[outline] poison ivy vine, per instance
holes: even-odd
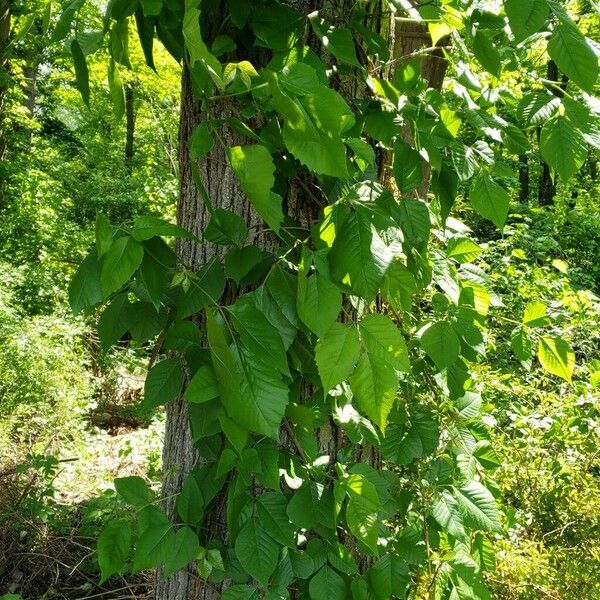
[[[458,195],[501,230],[508,216],[516,155],[529,151],[531,135],[539,128],[541,155],[560,179],[569,179],[583,165],[589,146],[599,146],[597,106],[591,95],[598,76],[598,54],[560,3],[554,0],[510,0],[495,7],[456,0],[423,4],[357,2],[349,12],[325,8],[306,16],[283,2],[229,2],[224,33],[206,43],[200,23],[219,3],[195,0],[111,0],[102,29],[110,52],[109,84],[118,109],[122,92],[119,70],[127,67],[128,26],[134,22],[149,66],[154,36],[189,69],[196,94],[207,116],[190,137],[189,151],[193,164],[223,142],[223,127],[247,136],[247,144],[226,148],[231,167],[249,201],[278,241],[270,252],[248,242],[248,225],[239,215],[206,202],[212,216],[201,238],[157,217],[138,217],[133,223],[113,225],[100,215],[96,224],[96,245],[82,263],[69,289],[73,311],[90,313],[101,307],[97,329],[105,351],[127,334],[141,344],[152,343],[158,358],[148,373],[143,402],[151,408],[182,398],[188,402],[192,435],[202,460],[187,476],[171,519],[141,477],[116,479],[116,491],[133,510],[131,518],[110,522],[97,541],[102,580],[125,570],[138,571],[163,565],[166,576],[193,563],[200,577],[215,585],[227,580],[224,600],[260,598],[374,599],[403,598],[412,585],[434,598],[489,598],[484,574],[494,568],[493,541],[503,531],[491,471],[500,465],[481,418],[483,402],[475,365],[486,358],[486,315],[500,303],[478,258],[484,249],[471,238],[469,228],[450,214]],[[373,23],[398,18],[427,26],[433,46],[446,39],[444,55],[451,68],[444,92],[434,91],[420,75],[420,56],[394,57]],[[543,303],[532,301],[516,324],[511,343],[519,360],[531,361],[535,341],[541,366],[569,382],[575,359],[566,341],[543,333],[550,318]],[[76,0],[64,8],[54,33],[72,51],[79,90],[89,102],[82,24],[76,18],[85,0]],[[288,186],[297,177],[310,178],[313,200],[322,206],[318,220],[305,229],[286,213]],[[179,237],[226,246],[223,260],[214,258],[197,272],[181,261],[168,240]],[[220,494],[226,494],[227,536],[221,540],[205,527],[205,515]],[[536,75],[534,64],[548,54],[570,81],[567,89]],[[222,59],[239,45],[269,51],[267,64]],[[315,431],[334,427],[339,440],[333,456],[320,446]],[[234,96],[238,117],[212,119],[212,106]],[[362,98],[345,98],[339,90],[340,77],[368,90]],[[525,93],[518,94],[502,84],[502,73],[513,73]],[[431,195],[420,199],[426,164],[431,168]],[[380,178],[381,156],[391,157],[391,176]],[[309,35],[321,42],[323,57],[305,44]],[[244,291],[231,303],[222,300],[233,286]],[[383,466],[361,459],[369,453],[383,457]]]

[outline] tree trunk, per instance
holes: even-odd
[[[528,156],[525,154],[519,156],[519,185],[520,183],[519,192],[519,201],[522,203],[527,203],[529,198],[529,171]]]
[[[3,162],[6,154],[7,136],[5,114],[5,96],[8,88],[9,74],[9,62],[7,54],[7,48],[10,36],[11,15],[10,6],[10,0],[0,0],[0,206],[2,201],[5,180]]]
[[[432,39],[426,27],[420,23],[409,23],[401,21],[395,21],[393,29],[392,60],[392,73],[403,64],[417,58],[420,62],[421,76],[428,82],[430,87],[436,90],[441,90],[448,65],[440,47],[444,45],[447,38],[440,39],[437,44],[438,48],[425,55],[415,54],[432,46]],[[426,161],[423,165],[423,177],[421,186],[416,191],[419,198],[427,198],[431,177],[431,166]],[[411,127],[408,123],[403,129],[403,137],[405,141],[414,147],[414,135]]]
[[[126,172],[130,175],[133,168],[134,146],[135,120],[134,102],[135,98],[134,88],[132,84],[127,84],[125,87],[125,104],[126,128],[125,161]]]
[[[549,166],[542,160],[541,162],[542,170],[540,174],[538,196],[540,206],[548,206],[552,205],[556,193],[556,189]],[[557,65],[553,60],[549,60],[547,67],[547,79],[552,82],[559,82],[559,73]],[[557,97],[563,97],[565,91],[568,83],[568,78],[563,75],[560,86],[552,85],[550,89],[553,94]],[[538,127],[538,144],[540,137],[540,130]]]
[[[263,221],[251,207],[245,195],[240,188],[222,144],[215,144],[211,152],[198,163],[200,177],[213,206],[232,210],[244,218],[250,232],[248,242],[269,250],[273,249],[276,242],[273,235],[264,231]],[[188,141],[192,133],[203,118],[199,103],[194,97],[188,71],[183,69],[179,140],[180,190],[177,213],[179,225],[200,236],[207,224],[210,215],[194,180],[188,149]],[[180,488],[187,474],[202,457],[195,451],[189,426],[187,404],[181,400],[168,405],[163,457],[165,509],[172,515],[174,504],[173,496]],[[223,587],[207,583],[199,578],[191,567],[173,575],[165,581],[158,572],[155,599],[160,600],[215,600],[221,597]],[[286,200],[287,214],[302,227],[309,227],[319,218],[321,208],[304,190],[306,185],[295,185],[292,181]],[[177,249],[179,256],[188,266],[197,269],[216,256],[220,256],[227,249],[207,242],[197,244],[190,240],[179,239]],[[211,537],[225,539],[227,534],[225,509],[227,499],[222,495],[216,498],[209,512],[205,526]],[[341,440],[341,433],[332,421],[317,432],[319,448],[334,457]],[[224,130],[221,134],[225,147],[248,144],[247,138],[232,130]],[[223,119],[236,113],[227,101],[221,101],[210,117]],[[314,0],[298,0],[290,3],[307,14],[322,4]],[[366,462],[378,467],[379,453],[369,448],[361,457]],[[287,430],[282,428],[280,442],[282,446],[292,446]],[[235,301],[234,294],[226,292],[225,302]],[[210,17],[220,23],[217,14]],[[337,0],[342,4],[348,0]],[[357,93],[354,88],[349,94]]]

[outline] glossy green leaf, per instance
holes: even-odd
[[[455,489],[455,497],[465,525],[473,529],[478,530],[494,532],[501,532],[502,529],[500,524],[495,500],[487,488],[477,481],[472,481],[459,489]]]
[[[519,42],[539,31],[545,24],[548,17],[549,9],[546,0],[507,0],[503,6],[508,17],[510,26],[517,42]]]
[[[353,212],[348,215],[336,237],[328,257],[331,273],[334,278],[350,288],[351,292],[367,300],[372,300],[379,290],[388,267],[392,260],[392,254],[366,215],[357,212]]]
[[[360,344],[357,331],[353,325],[336,322],[332,324],[323,337],[318,341],[316,346],[315,357],[324,392],[326,393],[349,376],[358,360],[360,352]]]
[[[283,214],[281,206],[281,198],[271,191],[274,184],[274,175],[275,167],[271,155],[265,146],[257,144],[248,146],[236,146],[228,149],[230,162],[243,190],[254,207],[269,226],[277,232],[283,220]]]
[[[393,155],[393,172],[397,187],[402,194],[406,194],[420,186],[423,179],[423,166],[424,162],[420,154],[399,137],[398,137],[394,144]]]
[[[342,307],[342,296],[336,285],[318,272],[308,277],[304,276],[298,276],[297,312],[300,318],[305,325],[320,338],[322,337],[339,315]]]
[[[201,365],[190,381],[184,393],[184,397],[188,402],[195,403],[202,403],[207,402],[219,396],[219,391],[218,384],[215,373],[212,367],[208,365]]]
[[[101,283],[101,265],[98,259],[96,252],[92,250],[81,263],[71,281],[68,292],[70,306],[72,311],[76,315],[101,303],[103,299]]]

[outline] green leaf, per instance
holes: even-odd
[[[417,291],[417,287],[414,275],[408,269],[399,259],[394,259],[386,273],[384,281],[381,290],[384,298],[396,311],[406,310],[410,310],[412,305],[412,297]]]
[[[557,337],[542,336],[539,340],[538,345],[538,358],[542,366],[546,371],[564,379],[568,382],[571,382],[575,364],[575,355],[569,344],[561,338]]]
[[[410,580],[409,577],[408,566],[406,562],[393,554],[385,554],[368,570],[366,575],[371,589],[376,600],[388,600],[391,598],[401,598],[405,597],[407,588]]]
[[[333,495],[330,489],[321,484],[310,481],[306,483],[296,491],[288,503],[287,512],[291,522],[302,528],[309,529],[318,525],[321,525],[330,529],[334,527],[334,502]]]
[[[164,512],[154,507],[147,507],[153,509],[151,513],[152,517],[143,530],[138,540],[134,560],[132,572],[136,573],[142,570],[147,569],[154,568],[164,563],[172,556],[175,537],[175,534],[169,521]]]
[[[183,319],[189,316],[196,314],[205,307],[218,303],[225,289],[225,280],[222,268],[217,258],[214,258],[202,267],[195,277],[190,278],[189,282],[190,284],[188,290],[177,300],[177,318]]]
[[[277,329],[273,327],[266,317],[257,307],[254,295],[245,295],[238,298],[234,304],[228,308],[234,329],[238,332],[240,340],[244,347],[256,361],[260,361],[285,375],[289,375],[289,369],[285,347]]]
[[[271,537],[283,546],[291,547],[295,547],[296,543],[295,536],[295,528],[290,521],[287,512],[287,501],[283,494],[276,492],[268,492],[258,495],[258,507],[260,519]]]
[[[145,241],[155,236],[176,237],[191,239],[200,243],[199,238],[186,230],[176,225],[158,217],[143,215],[135,218],[131,236],[138,241]]]
[[[328,260],[333,278],[349,287],[352,293],[361,297],[368,301],[373,300],[381,285],[387,269],[393,258],[392,254],[379,235],[367,216],[361,212],[351,212],[343,222],[328,255]]]
[[[325,394],[335,386],[345,380],[351,373],[359,357],[360,351],[360,344],[357,331],[353,325],[336,322],[332,324],[325,334],[316,344],[315,358]]]
[[[204,121],[199,124],[193,131],[189,138],[188,142],[189,156],[191,161],[196,161],[210,152],[214,144],[214,141],[209,128],[208,123]]]
[[[399,465],[405,465],[420,457],[434,452],[437,448],[439,437],[439,430],[437,422],[429,415],[418,413],[411,416],[410,423],[403,425],[391,425],[386,432],[382,445],[382,453],[385,459]]]
[[[508,213],[510,201],[510,197],[506,190],[494,181],[486,172],[482,172],[476,177],[471,186],[469,197],[470,202],[480,215],[490,220],[501,230],[504,226]]]
[[[361,320],[359,325],[362,338],[368,353],[373,361],[380,361],[388,364],[398,371],[410,372],[410,364],[407,347],[403,336],[400,331],[387,315],[373,313],[366,316]]]
[[[348,177],[346,149],[341,137],[342,132],[352,124],[354,118],[351,109],[340,95],[332,89],[322,86],[299,98],[292,98],[282,91],[274,74],[267,75],[273,96],[272,103],[275,109],[286,118],[282,133],[286,147],[299,161],[315,173],[344,178]]]
[[[379,520],[378,515],[382,508],[378,493],[374,485],[361,474],[352,474],[344,483],[349,499],[346,509],[346,520],[349,528],[353,535],[367,546],[374,554],[378,553]]]
[[[539,301],[535,301],[527,304],[524,312],[523,323],[530,327],[534,327],[546,325],[548,321],[547,312],[547,307],[545,303]]]
[[[318,272],[308,278],[301,272],[298,278],[297,313],[303,323],[314,333],[321,338],[337,318],[342,308],[342,296],[336,285]]]
[[[511,336],[511,346],[515,354],[520,361],[525,362],[531,359],[533,347],[532,342],[522,327],[517,327],[513,332]]]
[[[460,341],[453,327],[447,321],[439,321],[429,326],[423,333],[420,339],[421,347],[435,363],[438,369],[442,370],[449,366],[458,359],[460,352]]]
[[[100,339],[102,351],[105,352],[121,338],[128,331],[128,322],[127,317],[131,306],[128,301],[127,294],[120,294],[115,297],[104,310],[98,322],[98,334]]]
[[[598,78],[598,57],[589,43],[576,26],[562,23],[556,25],[550,38],[547,49],[549,55],[555,62],[560,70],[585,91],[591,92]]]
[[[140,0],[140,3],[145,16],[158,16],[162,9],[163,4],[163,0]]]
[[[406,194],[420,186],[423,180],[423,160],[420,154],[398,136],[394,144],[393,157],[393,171],[396,184],[401,194]]]
[[[278,543],[268,534],[260,520],[251,517],[238,534],[235,543],[235,552],[244,570],[262,584],[266,586],[278,563],[280,547]]]
[[[319,18],[317,11],[308,16],[316,34],[323,43],[324,48],[339,60],[360,68],[361,66],[357,58],[352,32],[348,29],[328,25],[323,19]]]
[[[219,396],[219,391],[218,384],[214,370],[210,365],[201,365],[192,378],[184,394],[184,398],[189,402],[197,404],[207,402]]]
[[[222,401],[231,419],[248,430],[263,434],[278,440],[280,426],[288,401],[288,389],[278,372],[273,368],[256,359],[246,348],[235,346],[229,347],[222,320],[216,317],[214,311],[207,311],[208,338]]]
[[[112,58],[109,63],[108,77],[109,87],[115,117],[118,121],[123,117],[125,110],[125,92],[119,69],[114,60]]]
[[[498,516],[498,512],[495,501],[489,490],[480,483],[476,481],[472,481],[459,489],[455,489],[455,495],[459,509],[463,517],[463,522],[466,526],[476,530],[495,532],[501,532],[502,530]]]
[[[228,149],[230,162],[243,190],[254,207],[269,226],[277,233],[283,220],[283,215],[280,197],[271,191],[274,184],[274,177],[275,167],[270,152],[262,145],[257,144],[248,146],[236,146]]]
[[[585,161],[588,151],[586,142],[580,130],[566,116],[558,116],[545,124],[541,131],[540,142],[540,150],[543,160],[565,181],[569,180],[579,169]]]
[[[519,42],[539,31],[545,24],[548,17],[549,8],[546,0],[505,0],[504,8],[509,20],[509,24],[517,42]]]
[[[165,577],[169,577],[174,572],[187,566],[197,555],[200,549],[198,537],[191,528],[187,526],[183,526],[178,530],[173,539],[172,544],[172,550],[165,562]]]
[[[155,364],[150,370],[146,378],[144,389],[144,398],[143,403],[146,408],[153,408],[165,404],[177,398],[181,391],[184,379],[184,373],[181,359],[177,358],[167,358]]]
[[[211,54],[203,40],[200,26],[201,16],[201,4],[200,0],[186,0],[182,29],[185,45],[189,55],[189,65],[192,70],[196,63],[199,63],[206,71],[218,87],[224,87],[222,80],[222,66],[218,59]]]
[[[100,567],[101,577],[100,584],[104,583],[109,577],[124,570],[129,553],[131,549],[131,527],[129,521],[125,520],[115,520],[108,523],[99,535],[97,545],[98,559],[98,563]]]
[[[176,504],[176,509],[179,516],[184,522],[193,525],[200,523],[203,517],[205,504],[201,489],[193,471],[188,474],[182,487],[177,497]]]
[[[85,0],[73,0],[72,2],[68,3],[62,12],[55,27],[50,39],[50,43],[55,43],[65,38],[68,34],[70,30],[72,22],[77,12],[81,9],[84,4]]]
[[[101,303],[103,299],[101,283],[101,266],[98,260],[96,252],[92,251],[87,255],[79,266],[69,286],[68,295],[71,308],[75,316],[82,311],[89,309]]]
[[[480,255],[483,250],[480,246],[468,238],[455,237],[448,240],[447,251],[447,256],[455,260],[460,263],[465,263],[472,262]]]
[[[346,591],[346,584],[344,580],[334,569],[327,565],[325,565],[314,575],[309,584],[309,593],[311,600],[346,600],[347,596]]]
[[[393,406],[399,384],[398,378],[394,369],[389,363],[378,360],[375,356],[365,353],[361,358],[354,373],[350,379],[350,385],[358,406],[361,410],[365,414],[384,431],[387,423],[387,417]]]
[[[85,104],[89,107],[90,94],[89,81],[89,73],[86,58],[77,40],[73,39],[70,46],[71,53],[73,58],[77,88],[79,91]]]
[[[97,254],[100,258],[108,251],[112,243],[113,237],[113,231],[110,222],[106,216],[100,213],[97,213],[95,223],[95,233]]]
[[[457,501],[448,491],[444,490],[438,501],[433,505],[432,514],[435,519],[443,529],[456,538],[463,541],[466,539],[466,535],[463,524],[462,518]]]
[[[282,72],[280,81],[283,87],[288,91],[295,95],[302,95],[313,92],[321,84],[315,70],[310,66],[301,62],[298,62],[285,66]]]
[[[140,267],[143,257],[144,251],[142,245],[129,236],[124,236],[114,241],[104,257],[102,263],[101,278],[102,290],[105,297],[120,289],[125,283],[129,281],[135,272]]]
[[[116,478],[114,482],[115,488],[118,494],[129,504],[134,506],[143,507],[147,505],[152,499],[152,495],[144,480],[140,477],[136,476],[128,476],[130,477]]]
[[[225,590],[221,596],[221,600],[258,600],[259,596],[257,589],[248,585],[233,585]]]
[[[486,33],[479,28],[473,40],[472,49],[474,54],[479,63],[483,66],[486,71],[497,77],[501,76],[500,75],[502,65],[500,55],[498,51]]]
[[[156,70],[154,62],[153,49],[156,20],[145,16],[142,9],[138,6],[135,12],[136,28],[139,40],[144,56],[146,63],[152,70]]]
[[[519,102],[517,106],[516,115],[524,126],[529,127],[542,123],[550,119],[559,107],[561,103],[559,98],[545,91],[543,92],[533,92],[525,94]]]
[[[420,200],[412,198],[404,198],[398,203],[397,214],[397,221],[410,244],[415,245],[428,241],[431,226],[428,208],[426,204]]]
[[[206,240],[217,244],[228,245],[242,246],[248,235],[248,229],[246,223],[242,217],[231,211],[217,207],[211,214],[210,220],[204,232],[204,237]]]

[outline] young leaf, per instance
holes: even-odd
[[[125,520],[115,520],[108,523],[99,535],[97,544],[98,558],[101,574],[100,584],[104,583],[109,577],[120,572],[124,569],[131,547],[131,527],[129,521]]]
[[[335,386],[345,380],[351,373],[359,357],[360,347],[357,330],[353,325],[336,322],[332,324],[323,337],[317,342],[315,354],[315,358],[325,394]]]
[[[144,251],[142,245],[129,236],[124,236],[113,241],[113,242],[103,259],[101,274],[102,291],[105,297],[120,289],[125,283],[129,281],[142,262]]]
[[[155,364],[150,370],[147,376],[144,388],[144,406],[148,408],[153,408],[165,404],[178,397],[182,389],[184,378],[183,366],[180,358],[167,358]]]
[[[235,544],[235,552],[243,568],[247,572],[264,586],[266,586],[271,576],[274,572],[277,566],[280,548],[279,544],[270,536],[264,528],[262,522],[255,518],[250,518],[241,530],[236,539]]]
[[[270,153],[265,146],[257,144],[248,146],[236,146],[228,149],[230,162],[243,190],[254,207],[269,226],[277,233],[283,220],[283,214],[281,206],[281,198],[271,191],[274,184],[274,175],[275,167]]]
[[[481,172],[473,182],[470,190],[469,199],[475,210],[485,218],[490,219],[500,230],[504,226],[508,213],[510,201],[510,197],[504,188],[495,182],[486,172]]]
[[[543,368],[547,371],[570,382],[573,374],[575,363],[575,355],[568,343],[559,337],[542,336],[539,340],[538,347],[538,358]]]

